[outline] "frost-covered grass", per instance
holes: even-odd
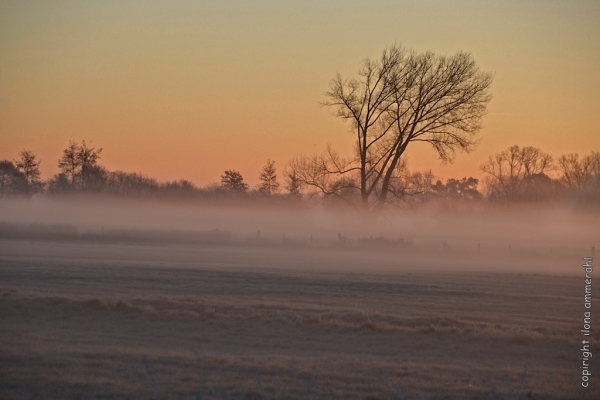
[[[189,399],[412,399],[468,398],[473,399],[580,399],[600,397],[600,379],[584,392],[580,390],[579,332],[582,312],[582,279],[574,274],[551,274],[494,270],[463,272],[437,267],[434,259],[430,268],[390,267],[389,259],[370,254],[360,260],[353,254],[276,250],[257,251],[243,247],[216,248],[187,246],[161,246],[0,241],[0,398]],[[600,325],[594,327],[592,351],[600,355]]]

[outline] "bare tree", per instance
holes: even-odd
[[[303,182],[327,192],[321,185],[325,175],[338,176],[351,174],[351,186],[356,186],[363,209],[381,209],[389,200],[401,192],[397,187],[398,177],[405,153],[410,143],[425,142],[432,146],[438,157],[444,162],[452,161],[457,150],[470,151],[477,143],[477,135],[490,98],[489,89],[493,80],[491,74],[480,71],[470,54],[461,52],[449,57],[437,55],[430,52],[420,53],[409,51],[397,45],[392,45],[384,50],[379,60],[364,59],[357,78],[345,79],[339,74],[332,80],[324,105],[334,108],[337,116],[350,122],[354,138],[355,156],[343,163],[327,154],[320,159],[295,160],[296,164],[314,167],[321,166],[321,172],[310,171],[307,177],[320,179],[308,179]]]
[[[86,142],[82,141],[79,150],[78,156],[81,167],[81,187],[85,190],[101,190],[107,179],[108,171],[97,163],[103,148],[95,149],[87,146]]]
[[[81,144],[71,141],[68,147],[63,151],[63,155],[59,161],[58,165],[65,177],[70,180],[72,189],[82,188],[83,189],[98,189],[106,179],[107,172],[101,167],[97,165],[102,149],[89,148],[84,139]]]
[[[226,170],[221,177],[221,183],[223,187],[234,192],[240,192],[242,193],[248,191],[248,185],[243,181],[243,177],[239,171],[233,170]]]
[[[594,160],[593,166],[591,174],[591,183],[595,189],[596,191],[600,191],[600,153],[598,152],[592,152],[591,156]]]
[[[288,175],[293,175],[298,183],[302,186],[306,186],[310,188],[307,193],[309,200],[318,195],[322,195],[325,197],[336,197],[341,200],[347,202],[351,202],[350,198],[355,197],[350,194],[359,191],[359,186],[357,178],[357,169],[352,166],[353,160],[348,160],[339,156],[340,155],[328,145],[326,150],[323,154],[310,156],[301,155],[294,157],[288,162],[287,169],[289,170]]]
[[[507,201],[523,200],[532,199],[527,195],[528,190],[539,193],[534,197],[539,197],[540,187],[535,187],[541,184],[550,185],[550,178],[545,174],[553,169],[553,160],[552,156],[535,147],[525,147],[521,148],[515,145],[504,151],[490,156],[487,162],[481,165],[481,171],[489,175],[486,181],[488,196],[492,199]]]
[[[327,199],[328,203],[341,204],[363,207],[359,175],[356,169],[352,170],[353,159],[343,158],[329,146],[323,154],[309,157],[303,155],[292,158],[288,163],[288,167],[300,182],[313,189],[307,191],[308,198],[312,199],[318,196]],[[393,172],[390,176],[387,190],[387,194],[383,200],[384,204],[389,204],[395,206],[426,200],[432,185],[434,177],[431,171],[423,172],[410,172],[404,157],[395,167]],[[379,201],[381,187],[375,187],[373,194],[375,201]],[[382,206],[376,203],[377,207]]]
[[[41,162],[37,158],[34,153],[28,150],[24,150],[20,152],[20,159],[15,161],[15,165],[17,169],[22,175],[24,179],[25,191],[26,196],[43,190],[43,184],[40,178],[40,173],[39,166]]]
[[[145,176],[140,173],[129,173],[121,171],[115,171],[110,173],[109,172],[106,188],[111,193],[128,196],[138,196],[147,197],[155,195],[160,190],[160,184],[155,179]]]
[[[70,180],[72,188],[75,189],[76,185],[76,180],[78,175],[80,171],[80,161],[78,156],[79,150],[79,145],[71,140],[69,145],[63,152],[63,156],[59,159],[58,166],[62,171],[65,177],[66,177]]]
[[[573,154],[562,155],[558,160],[558,168],[563,174],[562,179],[568,187],[579,191],[583,191],[594,183],[595,172],[600,168],[600,153],[592,152],[592,153],[580,159],[578,154]]]
[[[277,182],[277,178],[276,169],[274,165],[274,161],[268,159],[266,164],[261,171],[259,175],[259,178],[261,182],[258,186],[258,191],[270,197],[273,194],[279,191],[280,184]]]
[[[285,171],[286,184],[285,188],[287,189],[288,193],[291,197],[299,199],[303,197],[301,191],[302,187],[302,183],[295,171],[289,172]]]

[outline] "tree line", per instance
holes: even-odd
[[[444,183],[430,171],[410,171],[407,165],[407,155],[415,142],[426,143],[441,162],[451,162],[458,151],[471,152],[479,142],[478,135],[491,98],[492,74],[480,70],[470,53],[461,52],[448,56],[427,52],[420,53],[395,44],[385,48],[378,59],[367,58],[361,63],[357,77],[343,77],[338,73],[332,80],[323,105],[333,109],[336,116],[348,122],[355,151],[348,157],[342,157],[329,145],[322,154],[294,156],[285,166],[283,189],[279,182],[274,162],[269,159],[259,174],[260,185],[251,189],[238,170],[225,170],[219,184],[201,188],[186,180],[161,182],[141,174],[108,170],[98,163],[102,150],[89,147],[85,142],[69,144],[58,163],[61,172],[46,182],[40,181],[39,162],[32,152],[24,150],[17,161],[0,161],[0,188],[2,197],[15,194],[97,192],[128,196],[172,197],[225,196],[230,198],[303,199],[328,205],[340,205],[376,212],[386,207],[440,200],[449,201],[536,202],[566,197],[571,197],[596,202],[600,202],[600,155],[596,151],[586,155],[567,154],[555,159],[538,148],[513,146],[491,156],[480,168],[485,175],[481,192],[476,178],[449,179]]]
[[[224,197],[240,199],[258,198],[308,202],[336,206],[344,205],[361,209],[361,194],[358,186],[346,181],[342,185],[332,180],[318,187],[298,169],[297,158],[290,160],[285,167],[281,185],[275,162],[269,159],[258,174],[259,184],[252,188],[245,182],[242,173],[233,169],[224,171],[219,183],[200,187],[185,179],[162,182],[142,174],[119,171],[110,171],[99,163],[103,149],[90,147],[86,141],[69,143],[58,162],[60,172],[46,181],[41,180],[40,166],[41,162],[32,151],[22,150],[16,160],[0,160],[0,197],[31,196],[35,194],[62,195],[81,193],[102,193],[116,196],[158,198],[197,198]],[[450,178],[443,182],[430,171],[420,172],[410,172],[404,160],[398,169],[394,187],[395,205],[418,204],[434,201],[486,201],[496,203],[542,202],[566,198],[577,199],[589,202],[600,202],[600,153],[593,151],[583,156],[573,153],[555,158],[537,148],[515,146],[490,156],[480,167],[485,176],[481,190],[479,180],[472,177],[458,179]],[[308,160],[313,163],[319,163],[319,155]],[[330,159],[338,156],[329,154]]]
[[[112,195],[136,197],[156,197],[185,198],[213,196],[236,198],[259,197],[297,200],[302,197],[299,181],[292,175],[285,174],[283,185],[279,181],[275,162],[269,159],[258,175],[260,183],[252,190],[238,170],[225,170],[219,184],[200,187],[185,179],[162,182],[141,173],[131,173],[120,171],[111,171],[99,163],[103,149],[90,147],[85,140],[80,143],[71,141],[58,161],[59,173],[45,181],[40,180],[40,166],[41,162],[32,151],[23,150],[17,160],[0,160],[0,197],[23,196],[31,196],[35,194],[58,195],[81,193],[102,193]]]

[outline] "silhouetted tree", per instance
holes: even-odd
[[[274,166],[275,162],[269,159],[259,174],[259,178],[261,182],[258,186],[258,191],[271,197],[271,194],[278,193],[280,185],[277,181],[276,167]]]
[[[25,194],[29,196],[35,193],[43,190],[43,183],[40,179],[41,174],[39,168],[41,161],[38,160],[34,153],[28,150],[24,150],[20,152],[20,159],[15,161],[15,165],[18,171],[23,175],[25,187],[24,188]]]
[[[412,204],[421,203],[429,200],[433,183],[434,176],[431,171],[420,171],[410,172],[407,166],[405,160],[402,160],[397,167],[390,181],[389,190],[390,195],[385,199],[386,203],[396,206],[406,203]]]
[[[297,176],[295,171],[285,173],[286,181],[286,188],[290,196],[294,198],[301,198],[302,196],[301,192],[302,184],[301,180]]]
[[[160,188],[160,184],[155,179],[147,177],[139,173],[128,173],[120,171],[109,172],[105,189],[109,193],[127,196],[136,196],[149,197],[158,194]]]
[[[317,195],[321,195],[328,200],[329,204],[345,204],[355,206],[362,203],[360,187],[356,174],[342,174],[338,175],[331,172],[331,166],[342,165],[348,161],[339,156],[329,145],[324,155],[308,157],[301,156],[292,158],[287,166],[302,184],[312,187],[313,191],[308,191],[308,197],[312,199]],[[385,203],[395,206],[425,201],[428,197],[434,177],[431,171],[423,172],[412,172],[408,170],[406,160],[402,159],[396,166],[394,172],[391,176],[387,190],[388,194],[385,199]],[[379,187],[373,194],[379,196]],[[334,197],[338,201],[333,201]]]
[[[331,176],[352,176],[349,182],[358,188],[363,209],[380,209],[392,198],[403,191],[394,189],[402,179],[399,167],[410,143],[423,142],[430,144],[442,161],[452,160],[457,150],[469,151],[477,143],[476,136],[491,97],[488,91],[492,82],[492,75],[480,71],[470,54],[461,52],[449,57],[437,55],[431,52],[421,53],[405,50],[401,46],[393,45],[384,50],[379,60],[366,59],[363,63],[358,78],[345,79],[339,74],[332,80],[324,105],[335,108],[337,117],[350,121],[354,138],[355,156],[347,160],[337,157],[335,153],[328,152],[315,162],[309,161],[309,165],[321,167],[321,172],[310,172],[306,183],[326,192],[331,188]]]
[[[105,183],[108,171],[104,168],[98,165],[97,162],[103,149],[95,149],[87,146],[85,140],[84,140],[80,146],[78,157],[81,167],[81,185],[83,190],[101,190]]]
[[[72,189],[72,184],[69,178],[65,173],[62,172],[57,174],[49,180],[47,184],[48,188],[48,192],[52,194],[57,194],[62,193],[68,191]]]
[[[598,152],[592,152],[591,158],[592,156],[594,160],[595,160],[593,164],[590,181],[593,188],[595,192],[600,192],[600,153]],[[600,198],[596,199],[600,201]]]
[[[539,193],[548,193],[550,189],[540,189],[539,185],[548,185],[547,172],[553,168],[553,157],[539,149],[532,147],[525,147],[513,146],[508,149],[490,156],[487,162],[481,165],[481,170],[488,175],[486,182],[486,186],[488,197],[493,200],[509,201],[530,200],[540,200]]]
[[[23,173],[18,170],[14,163],[8,160],[0,160],[0,197],[4,197],[8,195],[25,191],[26,183]]]
[[[520,192],[520,200],[539,202],[540,201],[547,201],[557,196],[561,191],[562,186],[560,182],[551,178],[551,177],[544,173],[539,173],[535,174],[530,174],[523,179],[522,186]]]
[[[588,201],[600,202],[600,153],[591,151],[591,153],[580,158],[578,154],[570,154],[561,156],[558,160],[558,168],[562,173],[561,180],[569,190],[571,194],[578,198]]]
[[[447,180],[445,185],[439,180],[431,187],[433,195],[438,197],[456,200],[478,200],[483,197],[477,188],[479,180],[472,177],[467,178],[465,177],[460,180],[452,178],[448,179]]]
[[[68,178],[70,180],[72,189],[75,189],[76,185],[76,181],[77,177],[80,172],[81,163],[78,156],[79,150],[79,145],[71,140],[69,146],[63,151],[63,155],[59,161],[58,166],[62,171],[63,176]],[[61,182],[64,181],[61,177]]]
[[[240,192],[242,193],[248,191],[248,186],[243,180],[241,173],[235,170],[227,170],[221,177],[221,183],[223,187],[229,190],[236,192]]]
[[[583,191],[589,186],[594,184],[594,172],[598,169],[598,165],[600,162],[600,153],[592,152],[591,154],[580,158],[578,154],[574,154],[562,155],[558,160],[558,168],[563,174],[562,179],[569,188],[579,191]]]
[[[64,175],[70,180],[72,189],[91,189],[98,188],[106,177],[106,172],[103,168],[99,168],[97,164],[102,149],[96,149],[88,147],[84,139],[81,144],[71,141],[68,147],[63,151],[63,155],[59,161],[58,165]]]
[[[90,164],[83,164],[81,171],[81,189],[87,191],[92,191],[96,192],[103,191],[108,180],[109,171],[105,168],[103,166]]]
[[[326,151],[320,155],[306,156],[302,155],[294,157],[287,163],[288,174],[293,175],[302,186],[306,186],[312,189],[306,192],[310,200],[321,194],[325,198],[337,198],[342,201],[352,203],[358,197],[352,193],[357,193],[360,198],[360,188],[356,173],[350,170],[337,173],[343,170],[345,166],[351,164],[350,160],[340,157],[338,153],[329,146],[327,146]]]
[[[198,188],[191,182],[182,178],[181,180],[169,182],[164,183],[160,188],[162,192],[166,195],[170,197],[189,197],[194,195],[198,193]]]

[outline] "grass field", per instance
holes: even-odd
[[[556,399],[600,398],[600,383],[593,375],[590,387],[583,391],[580,384],[583,281],[578,258],[564,271],[541,272],[544,262],[514,261],[503,271],[484,257],[432,256],[322,249],[289,249],[242,246],[164,245],[0,240],[0,398],[13,399],[165,399]],[[592,352],[600,355],[600,330],[593,329]]]

